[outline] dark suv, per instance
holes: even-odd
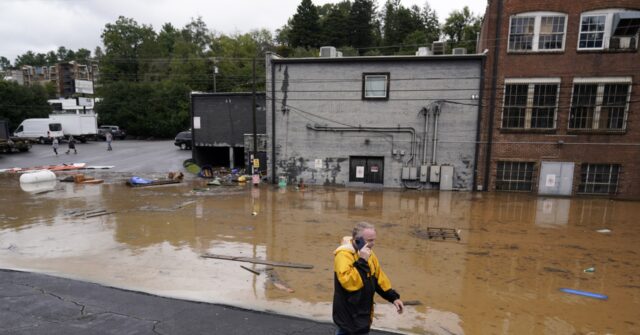
[[[179,147],[183,150],[190,149],[192,148],[192,135],[191,131],[184,131],[177,134],[174,144]]]
[[[101,139],[106,139],[106,136],[107,132],[111,132],[111,133],[114,138],[121,139],[121,140],[125,139],[126,135],[125,131],[114,125],[103,125],[98,128],[98,137],[103,138]]]

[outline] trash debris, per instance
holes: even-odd
[[[257,264],[269,265],[279,267],[284,267],[306,269],[312,269],[314,265],[309,265],[305,264],[284,262],[272,261],[263,260],[255,258],[234,256],[230,256],[213,254],[204,254],[200,256],[203,258],[211,258],[216,259],[227,260]]]
[[[268,273],[267,271],[268,280],[277,288],[281,290],[285,291],[289,293],[294,293],[295,291],[288,286],[285,282],[281,280],[276,271],[269,271]]]
[[[256,271],[241,265],[240,266],[240,267],[250,272],[251,272],[256,275],[261,275],[259,274],[261,273]]]
[[[403,305],[406,306],[415,306],[422,305],[422,302],[418,300],[406,300],[408,301],[403,301]]]
[[[184,177],[184,174],[181,172],[169,172],[167,179],[171,180],[175,180],[182,181]]]
[[[603,300],[607,300],[608,296],[602,294],[585,291],[566,288],[560,288],[560,291],[571,294],[573,294],[588,297]]]
[[[133,187],[142,187],[162,185],[171,184],[176,184],[181,183],[181,180],[168,179],[164,180],[150,180],[135,176],[134,176],[127,180],[126,183],[127,185]]]
[[[74,210],[66,213],[66,215],[73,217],[78,217],[91,218],[101,216],[108,215],[116,213],[115,211],[108,211],[104,209],[94,209],[92,210]]]
[[[600,229],[596,231],[599,233],[611,233],[611,231],[612,230],[608,229],[604,228],[606,229]]]
[[[584,269],[583,272],[588,273],[594,273],[596,271],[595,268],[596,267],[591,267]]]
[[[451,239],[455,239],[459,242],[461,239],[457,230],[451,228],[427,227],[426,233],[423,229],[416,229],[413,234],[421,238],[426,238],[430,240],[432,239],[441,238],[442,240]]]
[[[253,211],[252,214],[252,216],[256,216],[258,213],[255,211]]]

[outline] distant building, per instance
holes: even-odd
[[[220,166],[232,168],[250,168],[250,159],[252,152],[253,126],[253,98],[252,93],[191,93],[191,111],[193,146],[192,144],[193,157],[199,165]],[[265,92],[256,93],[256,131],[259,139],[257,156],[263,161],[267,158],[264,147],[265,121]]]
[[[302,181],[307,184],[450,190],[454,189],[471,190],[473,185],[476,153],[477,122],[479,118],[478,98],[481,91],[481,69],[484,56],[478,55],[341,57],[333,48],[322,48],[321,55],[326,57],[304,58],[282,58],[274,54],[267,54],[267,95],[268,175],[273,182],[284,178],[290,183]]]
[[[75,92],[75,80],[84,80],[96,82],[99,77],[99,67],[97,62],[93,61],[88,65],[83,64],[74,61],[61,63],[51,66],[35,66],[25,65],[20,70],[20,75],[16,72],[12,71],[12,76],[17,83],[27,86],[40,85],[44,85],[48,83],[52,83],[56,87],[57,95],[62,98],[70,98]]]
[[[590,194],[640,198],[640,99],[640,57],[638,50],[640,19],[640,5],[637,0],[620,0],[516,1],[490,0],[485,14],[478,49],[488,51],[484,85],[486,89],[482,122],[481,145],[477,189],[559,195]]]

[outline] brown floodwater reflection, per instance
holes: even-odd
[[[271,185],[206,188],[201,180],[191,180],[179,185],[132,189],[124,185],[122,175],[103,173],[106,183],[98,185],[57,184],[53,191],[33,194],[20,189],[17,175],[0,175],[0,268],[35,271],[166,296],[231,305],[329,321],[333,287],[332,252],[356,222],[366,220],[377,226],[378,238],[374,249],[403,300],[418,300],[423,304],[410,307],[399,317],[390,304],[378,299],[374,327],[416,334],[621,334],[640,333],[640,202],[587,198],[565,199],[532,196],[528,194],[399,191],[337,188],[275,189]],[[265,266],[199,257],[205,253],[261,258],[266,260],[312,264],[312,270],[284,268],[269,270]],[[452,228],[460,231],[461,240],[428,240],[425,234],[428,227]],[[608,295],[606,301],[561,292],[559,288],[570,288]],[[95,216],[101,210],[114,213]],[[240,265],[261,273],[256,275]],[[592,266],[596,272],[583,272]],[[281,289],[288,286],[294,293]],[[609,228],[609,233],[597,232]]]

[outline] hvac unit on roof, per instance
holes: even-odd
[[[417,56],[428,56],[432,54],[430,48],[428,47],[419,47],[418,51],[414,54]]]
[[[465,48],[455,48],[452,50],[452,54],[455,55],[463,55],[467,53],[467,49]]]
[[[322,57],[333,58],[337,57],[337,51],[335,47],[331,46],[324,46],[320,48],[319,56]]]
[[[445,50],[445,42],[443,41],[432,42],[432,50],[434,55],[440,55],[444,54]]]

